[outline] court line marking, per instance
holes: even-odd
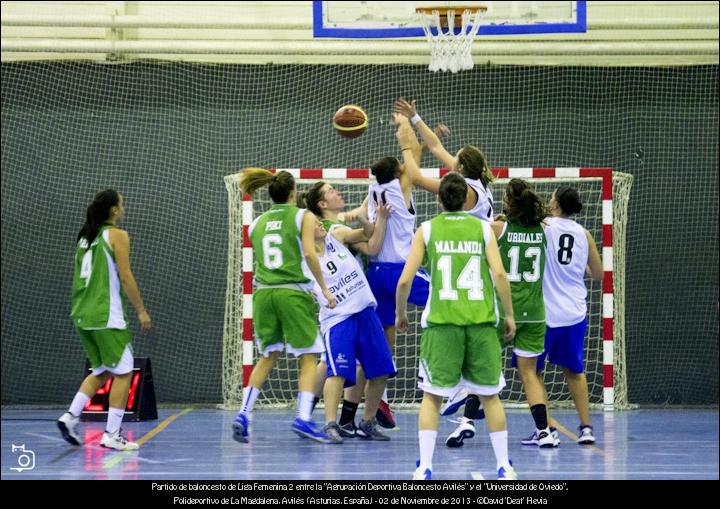
[[[69,443],[64,439],[55,435],[55,434],[51,435],[47,434],[32,432],[26,432],[25,435],[30,436],[42,438],[53,442],[59,442],[65,444]]]
[[[95,448],[91,443],[97,440],[102,436],[102,432],[90,435],[88,442],[83,445],[85,446],[72,446],[71,445],[72,449],[62,453],[50,460],[49,464],[54,464],[71,455],[87,448]],[[63,439],[57,439],[66,445],[70,445]],[[43,435],[37,434],[41,436]]]
[[[485,480],[483,475],[479,472],[471,472],[471,476],[473,480]]]
[[[152,430],[136,441],[137,445],[142,445],[162,431],[177,418],[188,413],[194,409],[191,407],[185,409],[178,413],[170,416]],[[108,469],[113,467],[123,460],[127,456],[137,452],[138,451],[123,451],[123,454],[119,454],[103,464],[103,469]]]
[[[569,431],[554,419],[552,417],[548,420],[552,425],[569,438],[577,445],[577,435]],[[607,458],[605,451],[594,445],[581,445],[580,447],[596,452],[603,456],[605,458]]]

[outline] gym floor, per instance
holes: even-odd
[[[74,448],[62,439],[55,422],[63,410],[9,409],[2,411],[2,479],[129,479],[382,480],[411,480],[418,454],[417,433],[417,410],[399,410],[395,412],[397,427],[388,431],[390,442],[369,442],[354,438],[339,445],[322,444],[297,437],[289,428],[295,414],[289,410],[255,410],[249,444],[236,443],[232,438],[231,424],[235,412],[189,408],[159,409],[159,420],[124,424],[123,429],[129,439],[141,442],[140,451],[120,452],[105,449],[98,445],[104,428],[104,422],[80,423],[86,446]],[[573,410],[555,410],[552,415],[559,425],[561,443],[558,448],[549,450],[520,445],[520,440],[533,432],[532,420],[527,410],[508,409],[509,455],[521,480],[621,479],[718,479],[718,409],[646,409],[592,414],[597,445],[581,447],[574,442],[578,417]],[[433,465],[433,480],[496,479],[495,461],[483,421],[476,421],[477,434],[460,449],[446,448],[444,439],[456,426],[452,418],[441,418]],[[316,418],[322,421],[322,409],[316,411]],[[11,468],[29,467],[19,472]],[[17,448],[24,444],[25,454]]]

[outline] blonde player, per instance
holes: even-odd
[[[335,308],[335,298],[326,286],[315,250],[315,216],[309,211],[295,207],[296,193],[295,180],[290,173],[282,171],[274,175],[267,170],[252,168],[243,171],[240,183],[242,191],[251,195],[259,188],[268,185],[273,206],[254,221],[248,230],[256,263],[255,278],[256,286],[253,297],[253,317],[259,352],[263,355],[253,369],[241,409],[233,423],[233,438],[239,442],[248,442],[250,415],[262,387],[286,343],[288,351],[299,358],[300,370],[298,385],[298,413],[291,429],[299,435],[321,442],[327,442],[328,438],[311,419],[315,378],[316,355],[324,350],[315,319],[316,305],[310,293],[315,280],[319,286],[329,309]]]

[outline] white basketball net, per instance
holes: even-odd
[[[480,26],[479,22],[482,14],[481,9],[471,11],[465,10],[461,17],[461,28],[458,34],[454,34],[455,24],[455,14],[453,10],[447,11],[447,20],[448,26],[445,32],[441,25],[440,15],[438,11],[432,11],[432,15],[422,14],[421,19],[426,37],[431,46],[431,54],[429,70],[434,72],[441,71],[448,71],[455,73],[461,70],[468,70],[473,68],[473,62],[471,52],[473,41],[479,30]],[[431,30],[432,26],[438,30],[435,36]]]

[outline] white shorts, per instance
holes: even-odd
[[[256,339],[256,345],[260,354],[267,358],[270,353],[277,351],[281,352],[286,349],[288,353],[296,357],[307,354],[321,354],[325,352],[324,340],[320,334],[316,335],[315,343],[311,347],[303,349],[296,349],[284,342],[270,345],[263,351],[261,350],[260,341]]]
[[[92,370],[92,375],[98,376],[102,374],[106,371],[114,375],[123,375],[132,372],[134,367],[134,361],[132,349],[129,343],[124,350],[122,356],[116,367],[112,368],[102,365],[97,368]]]

